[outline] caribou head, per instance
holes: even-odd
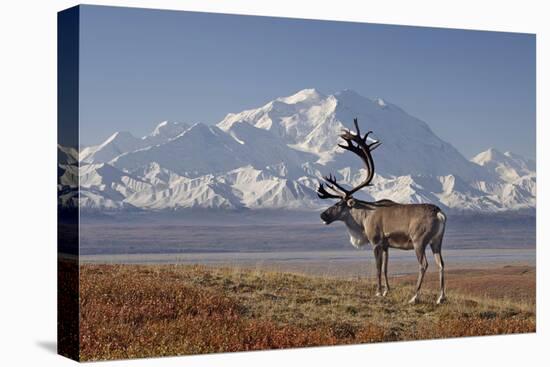
[[[374,163],[371,152],[381,144],[377,139],[369,144],[366,139],[373,131],[369,131],[362,136],[359,127],[357,118],[354,119],[355,132],[345,129],[340,136],[347,144],[337,144],[342,148],[352,152],[359,156],[364,163],[367,173],[366,178],[358,185],[349,190],[340,185],[332,174],[323,177],[325,184],[321,183],[317,190],[317,195],[322,199],[339,199],[338,202],[323,212],[320,216],[323,222],[327,225],[337,220],[344,221],[350,213],[350,209],[357,205],[357,201],[353,198],[353,194],[365,187],[369,186],[374,176]]]

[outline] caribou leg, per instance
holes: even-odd
[[[383,250],[382,257],[382,267],[384,278],[384,291],[382,295],[385,296],[387,295],[390,289],[388,279],[387,273],[388,269],[388,249],[386,246]]]
[[[377,275],[377,285],[376,296],[382,296],[381,274],[382,272],[382,260],[383,262],[382,255],[383,253],[381,245],[376,245],[374,248],[374,256],[376,261]]]
[[[418,301],[419,294],[425,273],[428,267],[428,263],[425,254],[425,246],[415,247],[416,254],[419,264],[419,273],[418,277],[414,296],[409,300],[409,303],[417,303]]]
[[[434,258],[437,265],[439,269],[440,291],[440,294],[437,301],[437,305],[442,303],[446,300],[445,289],[444,268],[444,262],[441,255],[441,252],[435,252],[434,254]]]

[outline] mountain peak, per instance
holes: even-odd
[[[308,101],[315,102],[325,97],[322,93],[313,88],[309,88],[301,90],[290,96],[278,98],[277,100],[288,104],[295,104]]]
[[[183,123],[164,121],[157,125],[150,135],[144,137],[141,139],[154,138],[169,138],[174,137],[178,135],[188,128],[189,128],[189,125]]]
[[[168,121],[164,121],[160,123],[155,127],[155,128],[151,134],[151,136],[155,136],[160,135],[162,128],[163,128],[168,125]]]
[[[492,162],[496,163],[509,162],[515,161],[516,162],[521,162],[529,164],[534,164],[534,161],[523,156],[510,151],[502,152],[495,148],[490,148],[485,151],[481,152],[471,159],[471,161],[479,165],[483,165]]]
[[[126,131],[118,131],[113,134],[102,143],[101,146],[104,146],[116,140],[132,140],[132,141],[136,139],[130,132]]]
[[[179,140],[184,142],[183,137],[187,139],[191,137],[197,141],[209,141],[218,137],[225,138],[224,132],[220,128],[215,125],[208,125],[204,123],[195,123],[171,141]]]
[[[478,154],[471,159],[471,161],[477,164],[482,166],[492,161],[505,159],[506,155],[501,152],[497,149],[493,147],[490,148]]]
[[[508,182],[513,182],[519,178],[524,176],[533,174],[536,170],[536,166],[534,161],[525,158],[517,154],[508,151],[508,152],[503,153],[493,147],[476,155],[471,161],[479,165],[492,170],[502,179]]]

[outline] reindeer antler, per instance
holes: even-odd
[[[340,137],[346,141],[347,145],[337,144],[344,149],[353,152],[361,158],[365,164],[367,171],[367,178],[357,186],[356,186],[350,191],[349,195],[351,195],[364,187],[369,186],[374,176],[375,168],[373,159],[371,153],[376,148],[381,145],[381,141],[376,140],[368,145],[367,138],[373,131],[368,131],[362,138],[360,131],[357,118],[355,118],[354,121],[356,132],[355,134],[348,130],[344,130]]]
[[[369,144],[367,142],[367,138],[373,131],[369,131],[363,136],[361,136],[357,118],[354,119],[355,133],[345,128],[340,136],[348,145],[338,144],[339,147],[352,152],[359,156],[365,164],[367,171],[367,178],[349,191],[337,183],[336,178],[330,174],[329,176],[325,176],[324,179],[327,183],[326,186],[338,194],[332,194],[326,191],[322,183],[317,190],[319,197],[323,199],[330,198],[346,198],[351,197],[354,193],[370,184],[374,176],[374,163],[371,152],[378,147],[382,143],[377,140]]]
[[[329,192],[325,189],[324,184],[320,183],[317,192],[318,197],[322,199],[332,199],[330,198],[336,199],[340,199],[344,198],[345,195],[341,194],[342,193],[334,194]],[[329,185],[326,186],[330,188],[333,190],[335,190]]]

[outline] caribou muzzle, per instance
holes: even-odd
[[[327,213],[329,211],[327,210],[320,214],[320,217],[324,224],[328,225],[334,221],[334,220],[335,219],[331,218],[331,215]]]

